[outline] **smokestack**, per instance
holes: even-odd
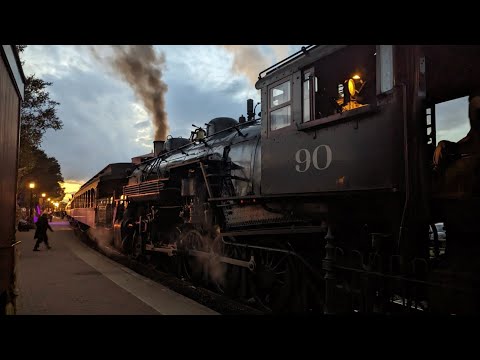
[[[255,116],[253,104],[253,99],[248,99],[247,102],[247,111],[248,121],[254,120]]]
[[[165,141],[159,140],[153,142],[154,146],[154,156],[156,157],[160,155],[160,154],[164,149],[164,145]]]

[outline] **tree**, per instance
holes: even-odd
[[[38,78],[33,74],[26,78],[24,96],[21,108],[20,152],[19,166],[23,171],[28,172],[34,165],[32,156],[32,152],[40,147],[44,133],[47,129],[60,130],[63,126],[63,122],[57,117],[56,108],[59,103],[50,99],[50,95],[46,89],[53,84]],[[22,53],[27,46],[25,45],[17,45],[18,53]]]
[[[44,151],[40,149],[33,150],[32,156],[35,160],[35,164],[32,170],[24,176],[19,187],[20,188],[18,200],[20,206],[28,206],[29,200],[29,191],[27,191],[27,184],[31,182],[35,182],[35,193],[38,195],[45,192],[50,199],[59,201],[63,199],[65,195],[64,188],[61,187],[59,183],[64,181],[63,177],[61,173],[61,168],[57,160],[53,157],[48,157]]]
[[[21,108],[19,167],[18,180],[18,186],[19,202],[24,203],[26,184],[30,181],[35,181],[40,187],[36,188],[40,191],[48,193],[50,197],[61,197],[64,192],[57,181],[63,181],[60,166],[55,158],[47,156],[40,147],[44,133],[49,129],[60,130],[64,125],[57,115],[56,108],[59,104],[58,102],[51,100],[47,87],[53,84],[38,78],[33,74],[26,78],[24,96]],[[25,45],[17,45],[18,52],[22,53],[27,46]]]

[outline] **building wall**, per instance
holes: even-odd
[[[13,266],[13,249],[10,245],[14,242],[15,236],[16,196],[17,168],[17,164],[19,140],[19,122],[20,98],[8,67],[4,53],[0,50],[0,97],[0,202],[0,293],[7,289],[11,281]]]

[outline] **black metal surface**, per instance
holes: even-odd
[[[237,125],[238,125],[238,123],[235,119],[226,117],[219,117],[213,119],[209,121],[207,129],[207,136],[211,136],[219,132],[224,131],[233,127]]]
[[[172,137],[168,137],[166,141],[164,147],[165,151],[169,152],[177,149],[190,143],[190,140],[188,139],[183,138],[179,137],[176,138]]]

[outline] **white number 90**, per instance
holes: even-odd
[[[310,167],[312,163],[314,167],[318,170],[323,170],[327,169],[330,165],[332,160],[332,153],[331,148],[327,145],[320,145],[315,148],[311,155],[309,150],[304,148],[297,151],[295,155],[295,159],[297,163],[295,167],[297,172],[306,172]],[[323,166],[319,166],[318,161],[318,152],[320,148],[325,149],[326,154],[325,163]]]

